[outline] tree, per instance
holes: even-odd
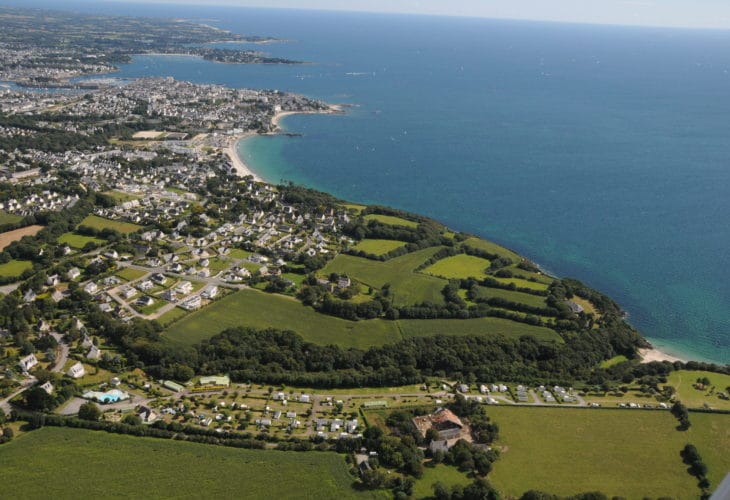
[[[127,414],[122,418],[121,422],[128,425],[132,425],[137,426],[142,424],[142,421],[140,417],[136,415],[132,414]]]
[[[11,427],[5,427],[2,432],[3,437],[7,439],[8,440],[12,439],[14,437],[14,433]]]
[[[382,487],[385,482],[385,475],[381,471],[377,470],[367,470],[362,473],[362,481],[365,486],[370,489],[377,489]]]
[[[78,416],[80,419],[92,421],[98,421],[101,417],[102,413],[100,409],[97,405],[92,402],[89,402],[82,404],[79,410]]]
[[[55,401],[46,391],[38,386],[34,386],[25,392],[25,404],[29,409],[37,411],[50,411],[55,405]]]

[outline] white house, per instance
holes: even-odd
[[[77,379],[83,377],[85,374],[85,370],[83,366],[80,362],[78,362],[75,364],[68,370],[67,375],[72,378]]]
[[[68,280],[73,280],[79,277],[81,274],[80,270],[76,267],[74,267],[67,271],[66,276]]]
[[[218,293],[218,287],[215,285],[211,285],[202,292],[203,297],[208,299],[212,299],[216,297]]]
[[[30,354],[23,358],[19,361],[19,365],[22,371],[26,372],[28,371],[38,364],[38,361],[34,354]]]
[[[53,387],[54,388],[50,381],[46,381],[45,383],[39,386],[39,387],[45,391],[50,395],[53,391]]]
[[[90,294],[95,294],[98,290],[98,286],[97,284],[93,282],[88,282],[84,287],[84,291]]]

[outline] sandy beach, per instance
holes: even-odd
[[[240,134],[232,138],[225,151],[229,157],[234,168],[238,175],[242,177],[252,175],[255,181],[264,182],[262,178],[253,171],[240,157],[237,152],[237,143],[241,140],[257,135],[259,133],[252,131]],[[271,121],[274,130],[269,134],[275,134],[281,132],[280,120],[287,116],[297,114],[339,114],[344,112],[341,106],[335,105],[331,105],[327,110],[319,111],[284,111],[277,113],[273,116]]]
[[[256,181],[263,182],[263,179],[259,176],[249,167],[241,159],[237,152],[237,145],[239,141],[256,135],[256,132],[251,131],[236,136],[231,139],[225,151],[229,157],[232,165],[239,177],[252,176]]]
[[[657,349],[648,349],[639,349],[639,353],[642,359],[641,363],[647,363],[657,361],[665,361],[674,362],[678,361],[685,362],[688,360],[678,358],[674,356],[672,356]]]

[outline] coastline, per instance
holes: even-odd
[[[287,116],[299,114],[324,114],[328,115],[335,114],[344,114],[344,110],[342,106],[338,105],[330,105],[326,110],[310,111],[279,111],[271,118],[272,131],[265,134],[260,134],[255,131],[250,131],[234,136],[229,142],[225,150],[237,175],[241,177],[252,176],[255,181],[260,182],[266,182],[263,178],[254,171],[241,157],[238,153],[238,145],[240,141],[260,135],[276,135],[282,131],[281,120]]]
[[[649,348],[639,349],[638,351],[641,358],[641,363],[648,363],[656,361],[681,362],[685,363],[689,360],[670,355],[658,349],[651,347],[653,348]]]
[[[260,182],[264,182],[262,178],[257,174],[243,161],[238,153],[238,143],[242,140],[258,135],[256,131],[250,131],[245,133],[236,135],[229,141],[228,146],[224,149],[231,162],[233,168],[240,177],[252,176],[255,181]]]

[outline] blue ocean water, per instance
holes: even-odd
[[[182,79],[241,87],[276,88],[353,106],[345,116],[290,116],[284,126],[304,137],[255,137],[240,146],[243,159],[268,181],[292,180],[350,200],[386,204],[431,216],[455,228],[487,237],[521,252],[557,275],[576,277],[614,297],[630,314],[630,321],[657,346],[680,356],[730,363],[730,40],[730,32],[569,25],[476,19],[185,6],[134,6],[111,3],[65,5],[79,10],[198,19],[243,34],[270,35],[289,41],[259,47],[275,55],[312,62],[301,66],[244,66],[217,64],[186,57],[141,56],[122,68],[120,76],[170,75]]]

